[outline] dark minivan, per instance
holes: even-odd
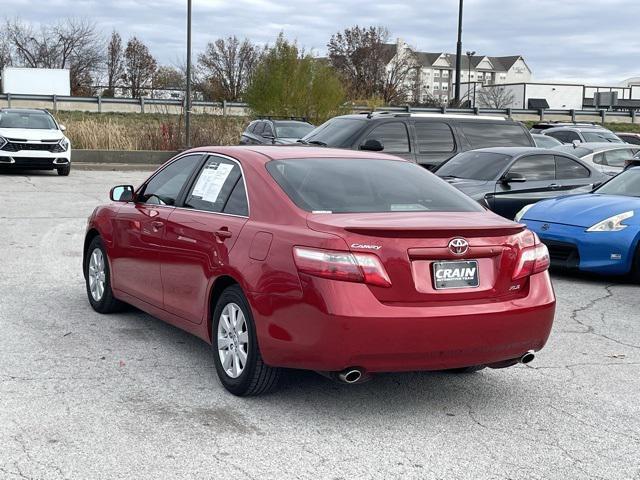
[[[528,130],[519,122],[496,116],[426,113],[402,113],[376,112],[374,113],[346,115],[332,118],[306,135],[300,142],[310,144],[330,147],[376,151],[383,151],[415,162],[427,168],[432,169],[461,152],[479,148],[509,146],[535,147],[535,143]]]

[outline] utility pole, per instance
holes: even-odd
[[[186,109],[185,116],[185,127],[186,147],[190,149],[191,145],[190,118],[191,110],[191,34],[192,26],[191,28],[192,12],[192,0],[187,0],[187,6],[188,10],[187,15],[187,55],[186,78],[186,88],[185,109]]]
[[[456,57],[456,76],[455,95],[455,99],[456,107],[460,102],[461,64],[462,46],[462,26],[463,4],[463,0],[459,0],[458,32],[457,46]]]

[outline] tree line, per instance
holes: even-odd
[[[205,100],[246,101],[260,115],[304,116],[315,119],[321,119],[336,113],[348,102],[373,105],[405,103],[415,87],[416,63],[410,54],[391,62],[396,50],[389,46],[389,32],[383,27],[363,27],[355,26],[333,34],[327,44],[327,56],[320,59],[280,33],[272,45],[263,45],[233,36],[217,39],[208,43],[203,51],[196,55],[192,79],[195,91]],[[72,94],[114,96],[122,92],[135,98],[154,90],[170,89],[183,90],[186,83],[185,65],[160,65],[146,44],[135,36],[124,40],[115,29],[106,40],[93,23],[85,19],[70,18],[37,27],[17,19],[6,19],[0,34],[0,69],[9,66],[53,68],[66,68],[70,70]]]

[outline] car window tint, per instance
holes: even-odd
[[[258,122],[253,122],[248,126],[247,130],[252,133],[253,133],[257,126]]]
[[[550,132],[545,134],[550,136],[564,143],[571,143],[575,140],[582,141],[578,133],[571,131],[559,131],[555,132]]]
[[[350,147],[366,126],[367,120],[360,118],[349,118],[337,117],[329,120],[306,135],[303,140],[311,143],[315,142],[324,145],[332,147]]]
[[[498,179],[511,161],[512,157],[508,155],[490,152],[476,151],[472,150],[458,154],[443,164],[436,170],[436,174],[441,177],[448,177],[481,180],[485,181]]]
[[[389,122],[378,126],[367,135],[367,139],[374,139],[380,141],[384,147],[384,152],[397,153],[406,153],[410,151],[408,133],[405,124],[401,122]]]
[[[509,172],[519,174],[525,177],[527,181],[536,181],[551,180],[555,179],[555,161],[553,155],[531,155],[518,159],[510,169]]]
[[[631,149],[618,149],[616,150],[611,150],[604,153],[604,156],[606,160],[605,164],[616,167],[625,167],[625,161],[631,159],[634,155]]]
[[[618,136],[624,140],[626,142],[631,144],[640,145],[640,137],[635,136],[631,135],[624,135],[618,134]]]
[[[245,184],[241,176],[236,183],[224,207],[223,212],[229,214],[244,216],[248,216],[249,213],[248,208],[248,204],[245,187]]]
[[[264,130],[264,123],[266,122],[257,122],[257,123],[253,131],[254,134],[257,135],[261,135]]]
[[[623,172],[614,177],[596,190],[595,191],[600,194],[617,195],[640,197],[640,168],[634,168]]]
[[[440,122],[416,122],[415,127],[419,153],[444,152],[451,152],[455,150],[455,143],[451,129],[446,123]]]
[[[274,132],[272,127],[270,123],[268,122],[263,122],[265,123],[264,128],[262,135],[264,136],[268,136],[269,135],[274,136]]]
[[[200,210],[214,212],[222,212],[229,197],[236,184],[241,178],[241,170],[237,163],[230,160],[213,156],[208,158],[199,174],[190,191],[185,202],[185,207]]]
[[[555,156],[556,166],[556,179],[569,179],[586,178],[590,176],[590,172],[587,168],[576,161],[567,157],[559,156]]]
[[[187,155],[171,162],[150,179],[139,196],[137,200],[148,204],[169,205],[174,205],[177,198],[196,165],[201,156],[202,155]]]
[[[267,170],[293,202],[301,209],[312,212],[346,213],[373,212],[481,211],[482,207],[457,189],[416,164],[401,161],[345,158],[309,158],[307,159],[275,160],[267,163]]]
[[[508,146],[533,146],[530,137],[522,126],[518,125],[481,122],[460,122],[460,127],[465,136],[473,149],[489,147]]]

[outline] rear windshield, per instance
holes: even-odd
[[[57,127],[50,115],[44,112],[0,112],[0,128],[11,128],[34,129],[57,129]]]
[[[452,158],[437,169],[437,175],[441,177],[459,178],[488,181],[497,179],[508,166],[512,157],[504,154],[485,152],[468,151],[460,154]]]
[[[280,122],[275,123],[275,126],[277,137],[284,138],[294,138],[299,139],[303,137],[311,131],[314,127],[310,124],[299,122]]]
[[[472,149],[476,149],[489,147],[510,146],[533,146],[531,139],[524,128],[519,125],[494,123],[474,122],[461,122],[459,125],[470,144]]]
[[[596,193],[601,194],[616,195],[640,197],[640,168],[633,168],[618,175],[599,188],[595,190]]]
[[[354,137],[358,136],[362,129],[366,124],[366,120],[354,118],[334,118],[321,125],[309,133],[303,140],[307,142],[319,144],[324,146],[339,147],[348,147],[353,143]]]
[[[586,142],[603,142],[620,143],[624,143],[621,139],[614,134],[605,130],[600,130],[596,131],[582,131],[582,134]]]
[[[275,160],[267,163],[267,170],[292,201],[301,209],[311,212],[349,213],[368,212],[423,212],[437,211],[450,212],[483,211],[482,207],[456,189],[418,165],[407,162],[388,160],[324,158],[316,159]]]

